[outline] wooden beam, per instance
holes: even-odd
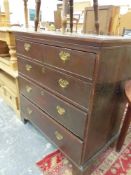
[[[25,22],[25,27],[28,28],[28,8],[27,4],[28,0],[24,0],[24,10]]]
[[[99,34],[99,25],[98,12],[98,0],[93,0],[94,5],[93,3],[94,9],[95,23],[96,33]]]
[[[5,19],[6,21],[5,20],[6,26],[10,26],[10,14],[9,5],[9,1],[7,0],[5,0],[3,1],[5,13],[6,17]]]
[[[67,12],[68,0],[63,0],[63,4],[62,15],[62,32],[64,33],[66,29],[67,23]]]
[[[40,12],[41,0],[35,0],[36,4],[36,10],[35,23],[35,31],[37,31],[39,22]]]
[[[73,4],[74,4],[73,0],[69,0],[70,4],[70,28],[71,34],[73,31]]]

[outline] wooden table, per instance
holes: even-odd
[[[18,69],[17,68],[17,64],[16,49],[15,38],[11,30],[11,28],[7,27],[1,27],[0,30],[0,40],[6,41],[8,45],[9,48],[10,58],[6,59],[4,59],[6,62],[6,64],[8,59],[8,63],[12,68],[14,70]]]
[[[0,30],[0,40],[6,41],[7,44],[9,48],[9,51],[10,55],[5,57],[6,56],[2,57],[1,55],[0,60],[0,95],[7,103],[8,104],[16,111],[17,115],[19,115],[19,96],[18,79],[17,62],[16,51],[16,47],[14,34],[12,32],[11,28],[7,27],[1,27]]]

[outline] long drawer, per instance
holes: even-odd
[[[51,65],[58,68],[62,70],[68,71],[73,73],[91,80],[93,79],[94,68],[95,64],[95,59],[96,57],[94,53],[82,52],[82,51],[67,49],[68,48],[63,48],[51,46],[46,46],[45,48],[46,50],[44,62],[46,64]]]
[[[52,69],[39,64],[34,63],[27,60],[26,59],[18,58],[18,60],[19,72],[23,74],[27,77],[35,81],[40,85],[53,92],[65,98],[69,101],[69,100],[73,103],[78,104],[85,109],[86,108],[87,110],[90,100],[91,86],[88,82],[82,81],[73,77],[58,71],[56,71]]]
[[[62,70],[76,74],[79,76],[92,80],[93,78],[94,71],[95,65],[96,54],[92,53],[75,50],[60,47],[50,46],[38,43],[34,43],[30,41],[26,40],[21,40],[17,39],[17,53],[24,56],[36,61],[42,62],[45,64],[50,65],[59,69]]]
[[[82,139],[84,138],[84,134],[85,126],[87,119],[87,113],[81,111],[68,103],[65,102],[59,98],[58,98],[52,94],[42,88],[39,87],[25,78],[19,77],[19,81],[20,93],[27,97],[30,100],[42,109],[57,121],[63,125],[64,127],[68,129],[76,135]],[[75,122],[75,126],[74,124]]]
[[[48,136],[62,151],[74,160],[78,165],[79,163],[80,165],[82,152],[83,142],[76,137],[60,125],[51,118],[49,117],[39,109],[22,96],[20,97],[21,101],[21,113],[22,117],[32,122],[38,128]]]

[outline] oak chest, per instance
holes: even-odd
[[[131,40],[120,37],[91,36],[85,35],[65,35],[53,33],[42,33],[20,32],[15,32],[17,50],[19,73],[20,98],[21,114],[22,120],[28,120],[34,124],[39,129],[46,134],[49,139],[59,147],[74,165],[78,171],[74,170],[74,175],[87,174],[88,163],[102,151],[116,140],[118,136],[121,119],[125,108],[125,102],[122,95],[123,93],[123,82],[131,78]]]

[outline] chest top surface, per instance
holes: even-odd
[[[36,41],[37,40],[42,43],[43,42],[47,43],[47,40],[52,42],[52,41],[56,43],[57,45],[59,42],[66,43],[71,43],[76,45],[85,44],[90,46],[99,47],[104,46],[102,47],[113,46],[117,46],[131,44],[131,37],[114,36],[100,35],[93,35],[81,34],[67,33],[63,34],[59,32],[43,32],[45,31],[40,32],[22,31],[14,31],[15,33],[16,38],[18,37],[22,37],[29,38]]]

